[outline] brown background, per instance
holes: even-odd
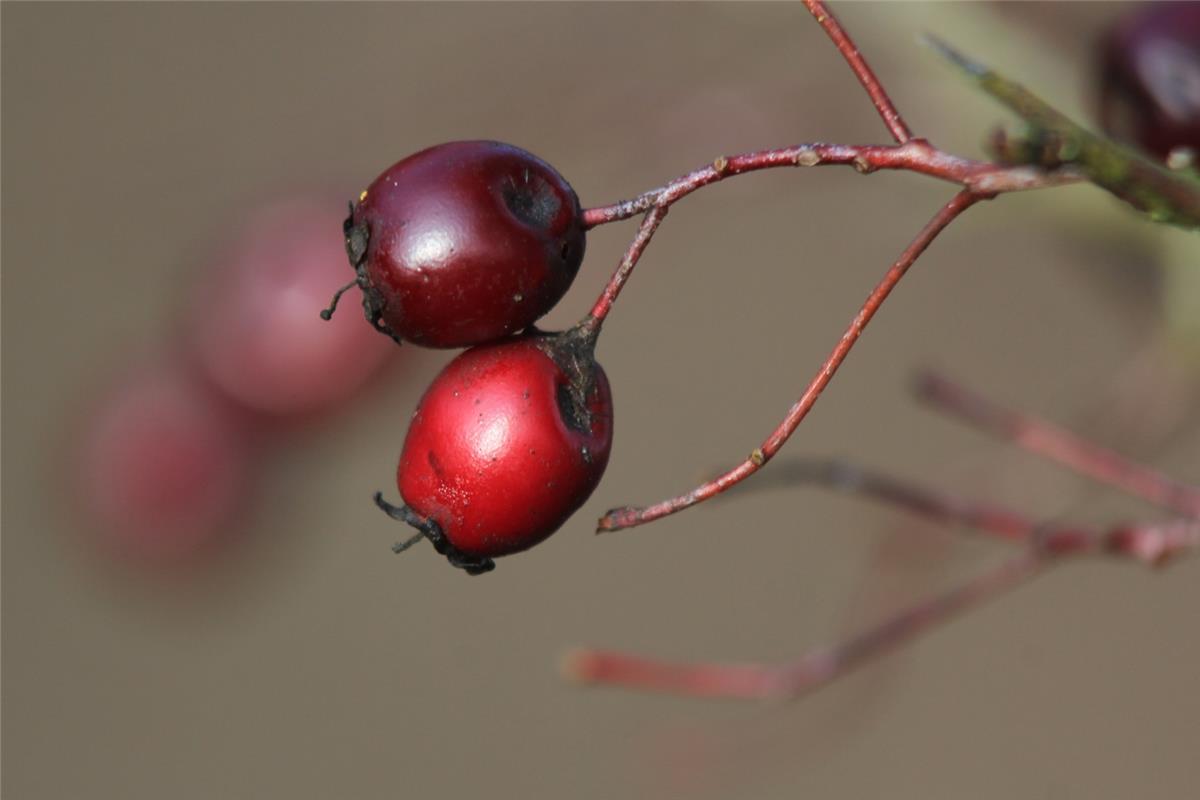
[[[401,351],[389,379],[351,414],[291,438],[275,456],[254,518],[227,557],[185,580],[163,581],[105,564],[70,511],[69,440],[87,394],[125,354],[169,330],[199,255],[252,202],[291,187],[340,181],[359,186],[399,156],[443,139],[492,137],[520,144],[560,167],[588,205],[623,198],[726,153],[805,140],[881,141],[885,134],[830,46],[798,5],[3,5],[3,783],[5,798],[655,797],[1181,798],[1198,786],[1200,558],[1157,576],[1124,564],[1089,563],[1068,567],[816,695],[783,707],[668,699],[569,686],[556,678],[555,660],[567,645],[590,642],[679,658],[785,660],[1003,557],[1003,548],[910,522],[893,511],[807,489],[752,493],[625,534],[593,539],[590,522],[608,506],[665,497],[748,452],[793,400],[875,279],[951,189],[924,178],[824,169],[743,177],[689,198],[672,213],[612,317],[599,351],[617,395],[617,442],[607,477],[590,503],[550,542],[476,580],[451,571],[426,548],[393,559],[386,547],[398,532],[369,504],[370,491],[388,486],[409,411],[447,353]],[[1004,198],[969,214],[937,242],[884,312],[784,455],[835,454],[1050,515],[1095,522],[1151,513],[917,408],[904,388],[912,367],[933,363],[996,397],[1086,430],[1192,482],[1200,479],[1200,437],[1193,419],[1158,427],[1154,442],[1113,423],[1119,377],[1156,329],[1152,263],[1160,246],[1184,246],[1184,234],[1145,227],[1093,189]],[[975,155],[986,127],[1004,117],[913,41],[930,28],[1083,114],[1092,37],[1120,6],[850,5],[838,9],[915,127],[952,151]],[[595,231],[578,284],[548,321],[565,326],[585,311],[633,230],[630,224]]]

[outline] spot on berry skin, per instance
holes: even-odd
[[[587,435],[589,431],[585,411],[579,408],[572,396],[569,387],[565,384],[558,384],[556,388],[556,401],[561,418],[568,427],[575,431]]]
[[[506,180],[501,190],[501,196],[510,213],[521,222],[531,227],[543,230],[549,229],[561,210],[561,202],[555,191],[542,177],[525,170],[523,182],[519,183],[511,178]]]
[[[427,454],[427,460],[432,470],[440,479],[444,479],[444,468],[440,461],[431,449]]]

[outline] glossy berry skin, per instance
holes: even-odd
[[[514,146],[490,141],[464,141],[437,145],[394,164],[371,184],[354,207],[346,225],[346,248],[368,294],[367,316],[374,316],[396,338],[431,347],[460,347],[492,341],[524,329],[550,310],[571,285],[584,256],[585,238],[580,205],[573,189],[554,169],[537,157]]]
[[[568,371],[572,355],[553,357],[549,352],[560,337],[533,336],[469,349],[451,362],[430,385],[413,416],[397,471],[398,488],[408,508],[436,523],[458,554],[484,559],[523,551],[550,536],[586,501],[600,480],[609,459],[613,427],[612,404],[608,378],[588,353],[573,363],[584,366],[574,382]]]
[[[1102,75],[1101,120],[1106,133],[1130,142],[1164,160],[1173,148],[1187,147],[1200,152],[1200,2],[1167,2],[1142,5],[1120,20],[1105,38],[1102,50]]]

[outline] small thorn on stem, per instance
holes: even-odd
[[[329,306],[325,309],[321,310],[320,315],[323,320],[330,321],[343,294],[350,289],[357,285],[357,279],[351,281],[337,290],[332,298]]]

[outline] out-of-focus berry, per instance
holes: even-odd
[[[395,348],[355,314],[342,314],[324,322],[319,315],[335,289],[346,281],[346,259],[342,229],[346,200],[316,195],[300,196],[265,207],[249,216],[237,237],[212,266],[191,301],[188,340],[205,372],[223,392],[250,409],[272,415],[295,415],[329,409],[349,399],[377,371]],[[345,298],[350,302],[361,295],[356,287]]]
[[[1101,102],[1101,124],[1109,135],[1136,145],[1164,161],[1175,148],[1187,148],[1200,154],[1200,2],[1163,2],[1146,4],[1121,19],[1105,37],[1102,49]]]
[[[247,421],[227,401],[184,368],[179,359],[160,358],[137,366],[117,379],[86,423],[79,460],[81,487],[79,498],[86,523],[102,536],[105,547],[134,560],[148,562],[179,562],[192,558],[226,535],[247,494],[253,448],[248,439]]]

